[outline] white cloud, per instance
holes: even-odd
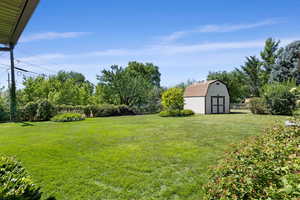
[[[175,41],[186,36],[190,34],[197,33],[201,33],[224,32],[232,32],[236,31],[249,29],[261,27],[276,24],[284,22],[282,20],[268,19],[270,20],[266,20],[255,23],[234,24],[214,25],[204,25],[194,29],[174,32],[169,35],[162,37],[162,42],[170,42]]]
[[[225,50],[248,49],[254,49],[263,48],[265,40],[249,40],[247,41],[219,42],[201,43],[188,45],[172,44],[166,44],[146,46],[140,48],[134,49],[128,49],[124,48],[116,49],[110,49],[99,51],[93,51],[84,53],[76,54],[65,54],[59,53],[47,54],[43,54],[27,57],[23,57],[18,59],[25,62],[44,63],[53,60],[57,60],[68,59],[73,61],[77,59],[83,59],[93,57],[100,57],[104,58],[111,57],[138,57],[142,56],[155,57],[168,56],[187,55],[196,53],[213,52],[217,52],[222,51],[223,54]],[[281,45],[283,46],[293,41],[297,40],[297,38],[285,38],[281,40]]]
[[[51,40],[56,39],[71,38],[75,38],[90,34],[92,33],[88,32],[45,32],[43,33],[39,33],[26,36],[22,37],[20,40],[20,42],[28,42],[40,40]]]
[[[55,53],[51,54],[43,54],[31,56],[25,57],[19,58],[21,59],[16,59],[16,61],[20,60],[25,62],[29,62],[42,63],[56,59],[62,59],[67,57],[67,55],[65,54],[58,53]]]

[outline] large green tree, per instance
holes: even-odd
[[[75,72],[68,72],[62,71],[57,74],[49,77],[39,76],[35,78],[31,77],[24,79],[23,84],[25,86],[23,90],[18,91],[18,95],[21,105],[32,101],[36,101],[40,99],[47,99],[55,104],[78,105],[86,105],[92,103],[93,92],[94,88],[93,84],[86,80],[83,74]]]
[[[151,91],[153,87],[149,80],[145,79],[144,77],[137,74],[133,75],[125,69],[114,64],[109,70],[103,70],[101,75],[96,78],[100,81],[98,87],[102,96],[104,103],[120,104],[124,104],[130,106],[140,106],[147,103],[149,91]]]
[[[295,41],[285,47],[279,54],[275,64],[273,66],[270,79],[272,81],[282,82],[287,81],[292,79],[296,80],[297,84],[300,84],[300,68],[299,64],[300,60],[300,41]]]
[[[246,57],[246,61],[244,65],[243,66],[242,65],[240,71],[238,68],[237,70],[245,75],[245,80],[249,87],[250,92],[250,96],[257,97],[261,96],[260,95],[260,90],[263,84],[262,81],[262,64],[258,58],[254,56],[249,56],[251,57]]]
[[[279,52],[279,47],[280,41],[277,41],[272,38],[268,38],[265,42],[265,44],[264,48],[261,52],[260,54],[262,61],[262,75],[261,80],[262,78],[262,85],[267,84],[270,78],[270,75],[276,60],[280,51]]]
[[[151,63],[141,63],[134,61],[133,62],[129,62],[127,68],[126,66],[126,71],[132,76],[140,76],[149,82],[153,85],[157,87],[160,87],[160,78],[161,74],[160,74],[158,66],[156,66]]]

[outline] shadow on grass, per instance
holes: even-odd
[[[27,122],[20,122],[20,126],[24,127],[31,126],[35,126],[31,123]]]
[[[230,114],[249,114],[249,112],[245,111],[231,111]]]

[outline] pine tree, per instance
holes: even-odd
[[[279,47],[280,41],[276,41],[276,40],[272,38],[268,38],[265,42],[265,46],[263,50],[260,54],[262,61],[262,68],[263,66],[262,73],[262,77],[261,77],[263,85],[267,83],[268,83],[273,66],[275,63],[278,56],[279,51]]]
[[[246,81],[250,89],[251,95],[251,96],[258,97],[260,96],[260,89],[262,85],[262,81],[261,78],[262,74],[262,70],[261,68],[262,64],[258,58],[254,56],[249,56],[251,57],[246,57],[246,61],[244,65],[242,67],[241,65],[241,70],[242,71],[238,70],[239,71],[245,75],[246,79],[245,81]]]

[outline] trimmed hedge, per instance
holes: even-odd
[[[0,199],[3,200],[38,200],[42,197],[41,196],[40,188],[35,185],[32,181],[31,178],[19,162],[12,158],[4,157],[0,157]]]
[[[19,110],[18,115],[19,120],[24,121],[46,121],[50,120],[50,118],[54,116],[56,112],[54,105],[46,99],[42,99],[35,102],[28,102],[23,108]]]
[[[182,117],[194,115],[194,112],[191,110],[185,109],[187,110],[169,110],[161,111],[159,114],[159,116],[164,117]]]
[[[78,121],[85,120],[85,116],[83,114],[77,113],[62,113],[57,115],[52,118],[51,117],[51,121],[58,122],[67,122]]]
[[[209,179],[209,183],[204,187],[206,194],[204,199],[211,200],[217,200],[221,199],[225,200],[254,199],[298,199],[300,196],[300,159],[299,155],[300,139],[300,127],[286,127],[277,125],[270,129],[263,135],[247,140],[241,144],[236,146],[233,151],[229,152],[225,159],[220,162],[218,166],[212,169],[212,175]]]
[[[130,115],[134,115],[135,113],[132,109],[125,105],[116,105],[105,104],[101,105],[95,105],[79,106],[75,106],[61,105],[56,107],[56,109],[58,113],[65,112],[69,112],[85,114],[86,117],[98,117],[115,116]]]

